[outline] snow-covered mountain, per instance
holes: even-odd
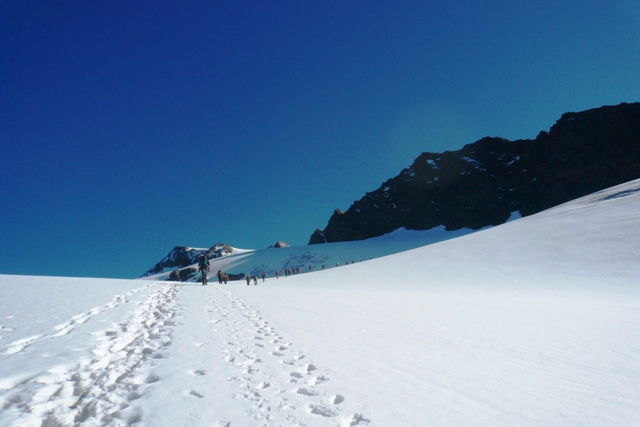
[[[371,252],[384,245],[396,245],[413,233],[327,245],[326,264],[339,259],[340,266],[277,279],[271,277],[254,287],[238,282],[205,286],[169,281],[0,276],[0,425],[5,426],[328,426],[599,426],[636,427],[640,416],[640,181],[633,181],[503,225],[380,258]],[[231,255],[214,260],[247,271],[274,256],[280,266],[289,247]]]
[[[309,245],[293,247],[285,246],[274,246],[264,249],[240,249],[219,243],[210,249],[196,249],[180,246],[173,249],[164,259],[142,276],[147,279],[162,280],[174,279],[184,282],[194,282],[199,280],[200,274],[197,267],[199,256],[206,253],[210,259],[210,269],[213,274],[220,270],[228,274],[232,280],[240,280],[247,275],[260,276],[264,272],[267,277],[275,277],[278,270],[282,276],[287,268],[304,273],[327,269],[397,253],[472,233],[472,229],[463,229],[452,231],[445,231],[443,226],[428,230],[414,231],[399,229],[387,235],[362,241],[333,243],[325,245]],[[512,219],[519,218],[518,212],[513,212]],[[225,247],[223,253],[218,249]]]

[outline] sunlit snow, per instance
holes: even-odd
[[[248,287],[244,281],[220,285],[213,279],[208,286],[164,281],[0,276],[0,426],[448,426],[640,426],[640,181],[634,181],[501,226],[381,258],[382,248],[417,236],[408,229],[367,241],[322,245],[325,267],[301,268],[302,274],[277,279],[271,274],[288,260],[304,267],[304,247],[252,251],[215,260],[215,269],[269,270],[268,280]]]

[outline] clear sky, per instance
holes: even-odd
[[[562,113],[640,100],[640,3],[634,0],[472,1],[235,1],[0,1],[0,273],[100,277],[138,277],[178,245],[209,247],[218,241],[240,248],[264,248],[281,239],[292,245],[305,245],[315,228],[324,228],[335,208],[345,209],[407,166],[423,151],[456,150],[487,135],[514,139],[534,138],[540,130],[548,130]]]

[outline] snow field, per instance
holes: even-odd
[[[77,360],[61,365],[55,365],[41,372],[30,375],[15,377],[15,381],[5,380],[0,395],[3,410],[0,419],[3,424],[28,427],[46,425],[78,425],[94,426],[109,425],[120,426],[129,425],[140,418],[139,410],[132,403],[142,395],[146,387],[158,380],[149,370],[152,364],[147,363],[148,359],[161,358],[163,348],[170,343],[169,329],[177,312],[175,300],[179,287],[174,284],[160,284],[159,288],[148,295],[126,319],[118,323],[112,323],[110,329],[92,332],[94,345],[89,352],[82,352]],[[3,354],[8,355],[29,351],[27,347],[47,338],[56,339],[72,333],[76,327],[106,310],[114,308],[131,296],[154,286],[154,284],[145,284],[124,294],[116,295],[111,302],[74,317],[53,329],[59,332],[26,341],[20,340],[9,344]]]
[[[637,427],[640,417],[640,181],[634,181],[498,227],[386,257],[247,286],[244,281],[205,286],[175,282],[0,276],[0,426],[187,426],[191,427],[362,426],[594,426]],[[255,266],[309,259],[307,248],[288,251],[259,251],[223,261]],[[357,243],[359,253],[368,254],[367,245],[380,246],[388,239],[380,238]],[[349,244],[339,244],[333,257],[349,260]],[[328,258],[333,245],[322,248]]]
[[[216,284],[204,287],[196,285],[185,285],[183,294],[185,307],[183,323],[176,328],[194,331],[200,326],[198,333],[177,334],[190,337],[175,349],[177,359],[192,361],[177,369],[168,367],[171,387],[157,392],[155,398],[148,400],[148,412],[153,414],[148,425],[157,425],[171,416],[176,425],[263,426],[321,426],[325,425],[348,426],[364,425],[369,422],[361,412],[353,412],[347,395],[334,391],[331,386],[331,369],[317,362],[309,354],[297,349],[295,343],[270,324],[259,311],[247,305],[225,286]],[[251,290],[259,288],[252,285]]]

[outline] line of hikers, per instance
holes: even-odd
[[[229,280],[229,276],[225,273],[220,270],[218,270],[217,275],[218,281],[219,279],[219,284],[227,284]]]
[[[199,260],[198,266],[201,273],[201,279],[202,285],[207,285],[207,272],[210,271],[210,263],[208,258],[206,255],[202,255]],[[218,269],[217,276],[220,284],[227,284],[229,280],[229,275]],[[287,267],[284,270],[285,276],[287,277],[293,274],[300,274],[300,267],[291,268]],[[255,286],[258,282],[258,276],[254,275],[253,278],[251,274],[247,274],[246,279],[247,285],[250,285],[252,278]],[[260,274],[264,283],[266,276],[264,271]],[[280,270],[277,270],[275,274],[277,280],[280,276]],[[309,271],[313,271],[313,265],[309,265]],[[325,265],[323,263],[321,266],[324,271]],[[336,267],[340,265],[337,261],[336,263]],[[345,265],[349,265],[348,260]],[[354,260],[350,262],[354,265]]]
[[[247,286],[249,286],[252,279],[253,279],[255,285],[257,286],[258,282],[258,276],[254,275],[253,277],[249,274],[247,274],[246,279]],[[266,275],[263,271],[261,274],[261,275],[263,282],[265,281]]]

